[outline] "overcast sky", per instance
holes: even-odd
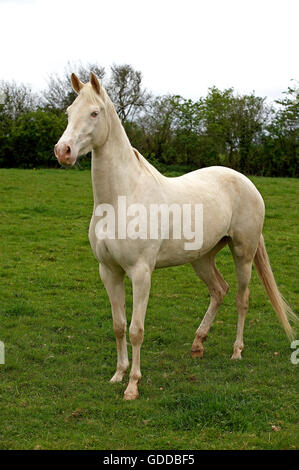
[[[299,0],[96,0],[0,0],[0,79],[24,82],[37,90],[46,87],[48,74],[55,72],[62,73],[67,62],[95,62],[108,68],[113,63],[119,64],[128,63],[142,72],[145,86],[156,94],[176,93],[188,98],[196,99],[206,94],[208,87],[215,85],[220,88],[231,87],[242,93],[255,91],[257,95],[276,99],[291,84],[290,79],[299,79],[299,36],[298,32]]]

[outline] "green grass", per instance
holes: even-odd
[[[116,362],[116,352],[109,301],[98,274],[98,265],[91,252],[87,234],[93,203],[89,171],[40,170],[2,170],[0,174],[0,234],[1,238],[0,295],[0,339],[5,342],[6,364],[0,366],[0,449],[292,449],[298,447],[297,408],[298,367],[290,362],[291,349],[255,272],[251,282],[251,303],[245,326],[245,348],[242,361],[230,361],[236,330],[236,280],[230,252],[225,248],[218,256],[218,266],[231,288],[217,316],[206,343],[204,358],[199,361],[190,358],[190,350],[194,335],[209,301],[208,292],[203,283],[199,283],[190,265],[154,271],[145,327],[145,338],[142,350],[142,380],[139,387],[140,398],[132,403],[122,400],[128,377],[122,384],[109,384]],[[298,297],[298,179],[252,178],[266,201],[265,242],[280,290],[291,305],[296,308]],[[128,321],[132,310],[131,285],[126,281]]]

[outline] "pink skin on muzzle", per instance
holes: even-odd
[[[68,166],[73,166],[75,163],[77,158],[77,154],[72,147],[71,143],[69,142],[60,142],[60,141],[55,145],[54,150],[54,152],[56,157],[61,165]]]

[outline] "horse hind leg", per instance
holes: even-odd
[[[194,341],[191,350],[192,357],[202,358],[204,349],[203,347],[203,343],[206,339],[219,307],[222,303],[225,296],[229,289],[229,286],[217,269],[215,263],[215,251],[209,254],[204,256],[194,263],[192,265],[198,277],[204,281],[209,289],[210,297],[210,303],[207,311],[199,327],[196,332]],[[220,249],[225,245],[222,245]]]

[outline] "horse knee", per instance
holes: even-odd
[[[142,343],[144,335],[144,328],[142,325],[136,324],[132,324],[129,331],[130,335],[131,344],[134,345],[138,345]]]
[[[114,332],[116,337],[118,338],[122,338],[125,336],[126,330],[126,322],[124,321],[118,320],[114,320],[113,325]]]

